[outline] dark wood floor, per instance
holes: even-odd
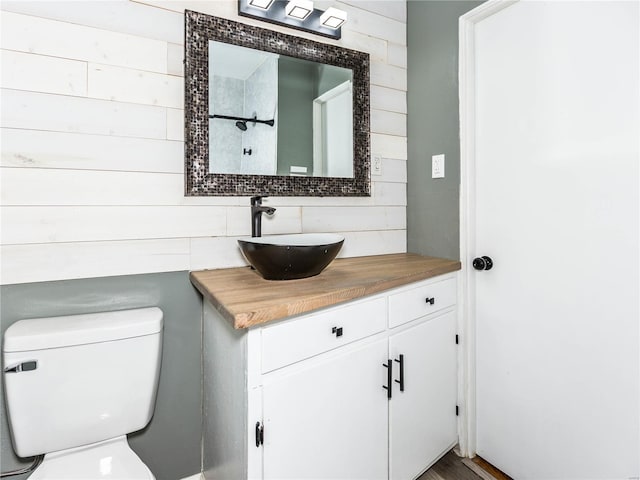
[[[514,480],[514,479],[495,467],[491,464],[479,456],[477,456],[470,460],[474,463],[474,464],[478,466],[484,471],[497,480]]]
[[[480,457],[477,456],[472,459],[458,457],[453,450],[444,455],[440,460],[421,476],[416,480],[514,480],[490,464]]]
[[[453,451],[450,451],[420,477],[416,480],[482,480],[482,478],[474,473],[474,472],[462,463],[462,458],[458,457]]]

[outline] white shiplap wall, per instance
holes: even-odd
[[[382,175],[373,177],[371,198],[270,197],[268,204],[277,208],[276,216],[263,220],[263,233],[339,232],[347,236],[341,257],[406,252],[406,0],[315,2],[320,9],[334,4],[348,11],[349,19],[338,42],[237,17],[236,0],[179,2],[114,0],[110,1],[34,1],[2,2],[0,15],[1,79],[1,221],[0,280],[5,284],[129,274],[238,266],[245,265],[234,239],[250,233],[248,197],[183,197],[183,12],[185,8],[364,51],[371,55],[371,152],[383,156]]]

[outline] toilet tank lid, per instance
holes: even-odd
[[[104,342],[154,334],[162,331],[163,321],[163,311],[157,307],[144,308],[107,312],[66,316],[40,318],[20,320],[9,327],[5,332],[3,352],[19,352]]]

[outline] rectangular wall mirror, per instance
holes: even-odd
[[[289,196],[366,196],[370,195],[369,98],[369,58],[367,54],[239,23],[187,10],[185,16],[185,195],[240,195],[263,194]]]

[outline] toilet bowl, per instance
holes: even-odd
[[[44,460],[28,479],[33,480],[92,480],[96,479],[131,480],[155,480],[152,472],[128,445],[126,434],[142,429],[148,424],[153,414],[160,368],[163,314],[159,308],[150,308],[81,315],[22,320],[11,325],[5,333],[3,349],[5,396],[14,451],[22,457],[44,454]]]
[[[147,480],[156,480],[149,469],[131,449],[124,435],[117,438],[71,449],[46,454],[42,463],[29,478],[29,480],[84,480],[107,479]]]

